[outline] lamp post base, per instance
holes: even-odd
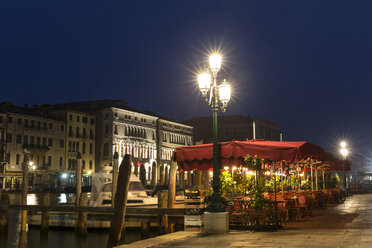
[[[205,212],[204,215],[204,233],[207,234],[212,234],[225,233],[229,231],[229,217],[228,212]]]

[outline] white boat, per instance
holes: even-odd
[[[92,190],[90,202],[90,206],[99,207],[111,206],[112,196],[112,185],[111,174],[107,174],[97,173],[92,174]],[[130,178],[129,185],[127,204],[129,206],[143,206],[156,207],[158,203],[158,198],[154,197],[148,196],[141,182],[138,177],[132,174]]]

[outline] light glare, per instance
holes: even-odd
[[[222,59],[221,55],[217,54],[212,54],[209,58],[210,67],[211,71],[216,73],[217,72],[219,71],[221,67]]]
[[[340,144],[341,148],[346,148],[347,143],[344,141],[343,140]]]
[[[205,72],[204,72],[200,74],[199,73],[198,78],[199,88],[203,95],[204,95],[209,91],[211,82],[211,75],[209,73]]]
[[[230,84],[227,83],[225,79],[224,81],[219,87],[219,97],[220,101],[224,104],[227,104],[229,102],[231,95],[231,88]]]

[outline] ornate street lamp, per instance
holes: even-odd
[[[219,85],[217,85],[217,75],[221,68],[222,59],[221,55],[217,54],[212,54],[209,58],[209,62],[210,70],[206,69],[198,75],[199,88],[205,101],[207,105],[211,106],[213,115],[213,182],[212,180],[213,193],[211,197],[211,202],[207,209],[208,212],[215,213],[225,212],[224,206],[222,202],[220,191],[221,190],[220,177],[220,166],[218,144],[217,113],[219,109],[221,112],[225,112],[228,103],[230,99],[231,93],[231,88],[229,83],[225,80]]]

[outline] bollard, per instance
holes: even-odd
[[[49,224],[49,211],[42,211],[41,226],[41,230],[40,234],[42,235],[46,234],[46,235],[48,234]],[[50,206],[50,195],[49,193],[45,193],[42,198],[43,207],[44,206]]]
[[[8,210],[5,209],[0,211],[0,232],[6,232],[8,228]],[[8,193],[4,192],[3,192],[1,197],[0,206],[4,208],[8,208],[9,204],[10,204],[9,195]]]
[[[78,235],[85,236],[87,235],[87,212],[83,212],[79,211],[78,216],[76,228],[76,232]],[[88,204],[88,197],[86,192],[80,194],[79,202],[79,206],[84,207],[86,207]]]

